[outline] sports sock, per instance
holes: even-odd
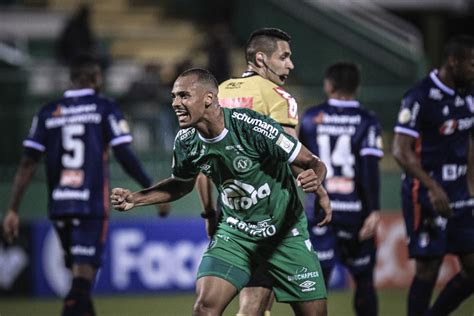
[[[409,291],[408,302],[408,316],[420,316],[425,314],[429,307],[429,305],[436,279],[432,280],[425,280],[418,278],[415,276],[413,280]]]
[[[91,282],[84,278],[74,278],[72,282],[71,288],[68,294],[64,299],[63,305],[62,316],[95,316],[95,313],[91,298],[91,290],[92,286]]]
[[[451,312],[455,310],[460,304],[474,292],[474,282],[470,279],[463,276],[460,272],[448,282],[439,295],[436,300],[434,304],[430,309],[428,313],[429,316],[447,315]]]
[[[326,268],[323,267],[322,270],[325,283],[327,289],[329,289],[330,281],[333,268],[334,267]]]
[[[373,316],[377,315],[378,311],[378,301],[376,292],[373,280],[372,271],[368,272],[370,273],[365,273],[354,276],[356,287],[354,297],[354,307],[357,315],[362,316]]]

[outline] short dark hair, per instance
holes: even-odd
[[[465,34],[461,34],[451,38],[448,41],[444,47],[442,58],[442,63],[446,63],[450,56],[454,57],[459,60],[463,60],[467,58],[474,47],[474,37],[470,35]]]
[[[213,88],[218,89],[218,83],[216,79],[213,74],[209,71],[205,69],[199,68],[190,68],[192,69],[188,69],[181,73],[178,77],[184,77],[193,75],[196,76],[198,81],[202,83],[207,84]]]
[[[342,61],[344,62],[338,62],[330,66],[326,69],[324,78],[330,81],[335,91],[340,91],[340,92],[353,94],[356,93],[360,83],[360,72],[359,68],[355,63]]]
[[[97,66],[100,69],[101,64],[99,58],[94,55],[90,54],[79,54],[71,61],[70,68],[70,79],[74,82],[80,80],[84,80],[93,79],[97,73]]]
[[[277,28],[260,28],[262,29],[255,30],[250,36],[247,42],[246,49],[246,59],[247,63],[255,63],[255,56],[258,51],[262,51],[267,55],[271,55],[276,49],[276,45],[277,41],[284,41],[289,43],[292,40],[289,34],[282,30]]]

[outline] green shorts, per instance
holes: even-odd
[[[284,302],[305,301],[323,299],[327,297],[326,289],[322,272],[319,262],[310,242],[306,235],[289,236],[278,240],[270,239],[257,242],[240,238],[226,232],[218,231],[212,240],[204,255],[198,271],[197,279],[206,276],[216,276],[224,279],[233,284],[239,291],[246,286],[254,270],[263,266],[267,274],[272,278],[274,291],[277,301]]]

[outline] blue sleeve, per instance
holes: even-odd
[[[419,113],[422,111],[422,106],[424,102],[423,97],[414,92],[409,92],[404,97],[402,101],[398,115],[397,122],[394,130],[395,132],[411,136],[415,138],[419,138],[421,121]]]
[[[31,153],[34,151],[37,151],[43,153],[45,152],[47,143],[46,138],[45,117],[42,110],[38,114],[33,117],[31,125],[28,136],[26,138],[23,142],[23,147],[29,150],[26,152]]]
[[[130,148],[128,143],[117,145],[112,147],[115,156],[125,171],[129,175],[137,181],[142,187],[146,188],[151,186],[152,182],[150,178],[145,172],[137,158]]]
[[[106,120],[106,136],[107,140],[111,146],[115,146],[127,143],[131,143],[132,137],[129,126],[122,113],[116,104],[112,102],[110,105]]]
[[[369,213],[375,210],[380,210],[380,182],[379,161],[379,157],[371,155],[361,156],[361,165],[362,169],[361,173],[363,192],[363,197],[366,202]]]

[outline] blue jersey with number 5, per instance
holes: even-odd
[[[46,169],[48,182],[49,204],[49,218],[55,218],[67,216],[76,216],[98,218],[107,216],[109,208],[108,186],[109,182],[108,159],[108,147],[131,142],[132,138],[127,124],[122,114],[115,103],[108,99],[98,95],[92,89],[66,90],[63,98],[48,104],[42,108],[34,118],[30,132],[28,136],[23,143],[24,146],[44,153],[46,158]]]

